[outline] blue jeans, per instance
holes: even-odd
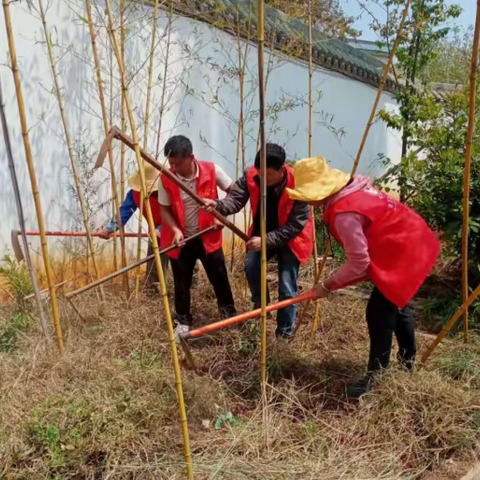
[[[300,264],[298,259],[288,247],[283,247],[272,251],[267,251],[267,260],[276,255],[278,260],[279,290],[279,301],[285,300],[297,296],[297,283]],[[247,254],[245,265],[245,273],[250,289],[255,308],[260,308],[261,302],[261,253],[249,251]],[[296,314],[296,304],[277,311],[277,323],[276,336],[290,336],[294,333]],[[267,288],[267,301],[270,302],[270,296]]]

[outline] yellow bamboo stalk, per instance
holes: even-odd
[[[108,135],[109,128],[109,124],[104,94],[102,78],[96,43],[96,35],[94,27],[90,0],[85,0],[86,9],[93,55],[94,59],[95,72],[98,91],[102,113],[103,124],[105,135]],[[117,186],[113,153],[111,144],[108,150],[109,163],[111,178],[111,183],[114,206],[113,218],[115,218],[115,213],[118,221],[121,245],[122,267],[125,267],[127,263],[125,238],[124,233],[124,228],[120,214],[120,205]],[[128,278],[128,274],[123,275],[124,291],[128,299],[130,296]],[[113,250],[116,251],[116,243]],[[116,241],[115,236],[113,241]]]
[[[450,319],[447,323],[443,330],[438,334],[436,338],[428,348],[422,357],[420,363],[420,368],[422,368],[431,354],[455,324],[469,306],[477,299],[480,294],[480,284],[476,288],[463,304],[462,304],[454,315]]]
[[[187,420],[183,392],[178,354],[175,342],[173,324],[167,293],[165,280],[161,263],[153,218],[151,208],[149,202],[145,202],[145,206],[149,225],[154,257],[158,275],[160,282],[161,295],[164,307],[170,345],[174,368],[176,389],[179,402],[182,429],[184,444],[184,449],[188,479],[193,479],[193,475],[192,458],[190,449]],[[113,17],[111,5],[111,0],[106,0],[106,5],[110,37],[113,46],[119,69],[121,79],[122,89],[124,93],[125,103],[130,125],[141,182],[142,195],[146,198],[148,196],[140,149],[133,112],[128,93],[124,67],[113,22]]]
[[[20,80],[10,12],[9,5],[9,0],[3,0],[3,6],[5,23],[11,62],[11,68],[14,80],[18,107],[25,153],[34,201],[38,225],[40,233],[42,253],[50,296],[54,326],[58,348],[62,354],[64,347],[54,279],[49,257],[42,208],[32,156],[27,123],[25,108]]]
[[[240,112],[238,124],[237,140],[236,161],[236,180],[238,180],[239,174],[240,151],[241,147],[242,126],[243,104],[243,97],[241,94],[240,99]],[[239,11],[238,4],[236,9],[237,27],[237,39],[238,61],[239,64],[238,68],[239,78],[239,83],[242,84],[242,73],[243,67],[240,28]],[[232,231],[231,242],[231,256],[230,271],[233,272],[235,257],[235,235]],[[232,220],[235,224],[235,214]],[[240,85],[240,89],[244,88]]]
[[[170,45],[171,34],[172,26],[172,17],[173,1],[171,1],[170,5],[167,29],[168,29],[167,37],[167,41],[164,66],[162,91],[160,107],[159,112],[159,120],[157,132],[156,145],[155,158],[158,159],[160,152],[160,143],[162,123],[164,113],[165,109],[165,97],[167,85],[168,66]]]
[[[468,275],[468,245],[469,223],[469,208],[470,186],[471,166],[472,146],[475,122],[476,85],[478,64],[480,25],[480,0],[477,0],[477,11],[471,63],[469,102],[469,111],[467,131],[464,174],[463,218],[462,239],[462,290],[463,302],[466,302],[469,294]],[[463,317],[464,341],[468,342],[468,308],[466,308]]]
[[[240,80],[240,89],[241,109],[240,113],[241,129],[242,153],[242,172],[245,172],[246,168],[245,134],[244,117],[244,86],[245,74],[247,63],[248,58],[249,44],[251,36],[252,12],[252,4],[250,0],[249,5],[248,33],[247,40],[245,46],[244,61],[244,65],[242,71],[242,76]],[[243,213],[244,219],[244,232],[248,235],[248,220],[246,210],[245,208]],[[243,283],[243,296],[246,297],[248,288],[246,279],[244,276]]]
[[[153,16],[152,33],[149,57],[148,77],[147,86],[147,94],[145,112],[144,137],[144,149],[148,150],[149,117],[150,109],[151,95],[153,71],[153,64],[155,48],[158,7],[158,0],[155,0]],[[140,212],[138,228],[138,233],[142,233],[143,213],[143,206],[144,198],[142,194],[140,196]],[[140,287],[140,277],[141,273],[140,269],[137,269],[136,274],[136,278],[135,297],[138,298]],[[142,239],[139,234],[137,246],[137,261],[141,260],[141,245]],[[122,141],[122,146],[125,147],[125,146]]]
[[[376,112],[380,99],[382,93],[398,46],[402,38],[401,34],[406,20],[411,0],[406,0],[401,20],[398,28],[396,38],[392,47],[389,58],[386,65],[380,82],[378,88],[372,111],[368,120],[356,158],[351,172],[352,176],[355,174],[365,145],[371,126],[373,123]]]
[[[312,120],[313,100],[312,89],[313,67],[313,52],[312,27],[311,0],[308,0],[308,21],[309,43],[309,133],[308,152],[308,156],[312,157],[312,145],[313,127]],[[314,254],[314,271],[315,279],[318,275],[318,250],[316,242],[315,210],[312,206],[313,226]],[[315,302],[315,309],[314,322],[313,326],[318,325],[320,312],[320,304],[317,299]],[[314,331],[312,328],[312,336],[316,330],[316,327]]]
[[[122,63],[125,67],[125,22],[125,0],[120,0],[120,44]],[[121,194],[122,202],[125,198],[125,157],[126,147],[122,141],[121,148],[121,190]],[[126,123],[125,100],[123,91],[122,89],[121,106],[121,124],[122,132],[126,132]]]
[[[261,159],[260,178],[260,220],[261,242],[261,380],[263,390],[266,384],[266,360],[267,338],[267,318],[266,314],[267,294],[267,267],[266,244],[266,157],[265,118],[264,61],[264,43],[265,39],[264,24],[264,0],[257,0],[257,27],[259,91],[260,144]]]
[[[67,121],[63,104],[61,90],[56,69],[56,61],[53,49],[50,35],[46,21],[46,16],[43,1],[39,0],[39,9],[48,51],[51,70],[55,89],[55,93],[59,108],[64,132],[65,140],[69,157],[77,195],[80,206],[83,222],[87,238],[87,243],[96,279],[100,278],[98,268],[95,257],[95,250],[89,227],[88,216],[76,168],[74,155]],[[99,290],[101,300],[104,301],[105,297],[103,287],[100,285]]]
[[[113,123],[113,48],[110,48],[110,62],[109,66],[110,70],[109,97],[109,122],[111,126]],[[114,271],[118,270],[117,255],[117,239],[115,235],[112,242],[113,252],[113,257]],[[114,188],[113,182],[114,176],[111,175],[111,180],[112,192]],[[123,194],[121,194],[122,203],[124,198]],[[114,214],[114,210],[112,208],[112,214]],[[111,171],[114,172],[114,169]]]

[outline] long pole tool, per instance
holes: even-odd
[[[155,258],[154,253],[138,261],[91,283],[80,288],[65,295],[66,298],[71,298],[87,291],[97,286],[115,278],[144,264],[147,263]],[[217,228],[215,225],[187,238],[183,240],[183,245],[194,239],[198,238],[207,233]],[[174,244],[164,249],[159,252],[160,255],[165,254],[169,252],[180,247]]]
[[[468,247],[469,225],[469,217],[470,203],[469,205],[470,191],[471,163],[472,149],[475,121],[476,87],[478,64],[479,47],[480,25],[480,0],[477,0],[477,12],[471,62],[470,84],[469,99],[469,110],[467,131],[466,144],[464,174],[463,213],[462,242],[462,291],[463,303],[467,300],[469,291],[468,278]],[[468,342],[468,309],[466,309],[463,316],[464,341]]]
[[[174,369],[176,390],[179,403],[180,415],[184,446],[184,452],[186,467],[187,479],[192,480],[193,476],[192,456],[190,446],[187,420],[178,354],[175,342],[173,323],[167,293],[166,284],[161,262],[153,217],[151,209],[150,202],[145,202],[146,211],[157,272],[159,278],[161,295],[165,312],[165,316]],[[141,186],[141,193],[145,199],[148,195],[144,171],[141,151],[138,139],[136,125],[127,85],[125,71],[118,43],[116,31],[113,22],[113,15],[111,5],[111,0],[105,0],[108,19],[108,25],[110,40],[113,46],[119,69],[121,81],[122,89],[124,93],[126,107],[133,139],[132,144],[136,156],[138,169],[140,174]]]
[[[54,279],[49,256],[45,233],[45,228],[41,203],[31,149],[24,102],[19,73],[10,12],[10,0],[3,0],[3,4],[4,16],[11,62],[11,68],[13,75],[15,87],[25,153],[34,201],[39,230],[41,233],[41,241],[42,253],[47,281],[50,292],[50,299],[51,303],[53,320],[58,348],[62,354],[64,350],[64,346]]]
[[[136,150],[138,148],[140,157],[167,177],[183,191],[191,197],[202,207],[207,207],[205,201],[194,191],[181,182],[170,170],[162,165],[151,155],[138,145],[136,147],[134,140],[122,132],[116,127],[112,127],[108,135],[105,139],[101,147],[95,166],[95,168],[101,167],[111,143],[114,138],[119,140],[126,144],[129,148]],[[249,237],[240,229],[234,224],[215,210],[211,209],[211,213],[216,219],[232,231],[244,241],[248,241]]]
[[[28,244],[26,236],[25,221],[19,186],[12,151],[9,132],[6,118],[5,107],[5,102],[3,96],[3,91],[0,78],[0,114],[4,139],[11,179],[13,187],[17,211],[22,239],[25,253],[25,257],[30,277],[39,314],[40,323],[44,334],[48,340],[47,323],[36,278]]]

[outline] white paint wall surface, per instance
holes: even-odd
[[[194,20],[176,16],[173,18],[166,95],[166,111],[163,119],[160,146],[173,134],[185,134],[192,140],[196,157],[218,163],[234,178],[236,174],[237,137],[239,112],[238,51],[235,37]],[[10,5],[33,155],[47,230],[82,229],[57,102],[53,94],[53,85],[37,3],[23,0]],[[82,0],[50,0],[46,19],[51,30],[70,132],[75,144],[76,165],[79,170],[93,225],[97,226],[106,221],[111,212],[108,170],[93,172],[92,167],[104,136],[93,66],[93,59],[84,4]],[[327,70],[316,68],[312,79],[315,91],[313,147],[314,154],[324,155],[334,167],[350,170],[377,92],[374,88]],[[281,56],[267,53],[266,60],[269,64],[267,92],[268,113],[267,140],[284,145],[290,160],[306,157],[308,149],[308,66],[302,62],[289,62]],[[137,122],[137,131],[143,143],[143,135],[148,61],[153,9],[142,5],[128,3],[126,56],[129,88]],[[24,152],[12,74],[7,66],[9,59],[3,11],[0,15],[0,67],[11,139],[23,197],[28,229],[36,230],[37,226]],[[113,124],[120,125],[120,98],[119,77],[115,57],[111,68],[110,48],[105,27],[106,18],[104,4],[92,0],[107,104],[112,103]],[[245,84],[246,166],[253,162],[256,149],[258,126],[257,56],[255,45],[249,47]],[[148,145],[148,149],[155,154],[167,40],[168,14],[161,9],[157,21],[158,27]],[[363,155],[359,172],[377,174],[381,169],[376,160],[379,152],[398,162],[400,155],[400,142],[396,133],[388,130],[379,120],[372,127]],[[3,140],[0,144],[0,256],[10,250],[10,229],[19,228]],[[380,107],[395,108],[391,94],[383,94]],[[127,151],[128,171],[135,170],[135,155]],[[120,179],[119,145],[115,149],[117,178]],[[136,221],[131,220],[131,229],[136,231]],[[114,79],[110,95],[111,74]]]

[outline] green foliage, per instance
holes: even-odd
[[[5,327],[0,329],[0,351],[5,352],[9,352],[15,349],[17,345],[18,341],[31,324],[33,319],[28,315],[23,313],[18,313],[12,317]]]
[[[31,437],[36,445],[46,451],[54,466],[63,466],[65,461],[60,445],[60,428],[55,424],[46,423],[46,424],[36,421],[31,424]]]
[[[313,24],[318,27],[321,31],[327,35],[343,38],[346,37],[356,37],[360,34],[352,26],[355,20],[353,17],[347,17],[344,13],[339,0],[315,0],[311,2],[311,11]],[[308,17],[308,3],[304,0],[266,0],[266,4],[283,11],[290,17],[306,20]]]
[[[406,201],[435,229],[443,232],[448,241],[447,252],[459,258],[461,251],[465,144],[468,112],[468,92],[464,90],[448,96],[442,104],[434,102],[432,96],[426,96],[417,117],[422,119],[409,125],[409,134],[414,147],[398,166],[392,166],[387,158],[383,163],[390,168],[384,180],[391,181],[398,181],[401,187],[407,192]],[[478,263],[480,254],[480,135],[474,137],[471,174],[469,247],[472,260]],[[480,117],[476,115],[476,132],[480,130]],[[477,103],[480,99],[480,89],[477,93]]]
[[[0,277],[3,277],[7,281],[10,293],[12,294],[19,308],[25,308],[25,302],[24,297],[33,293],[33,288],[28,270],[23,264],[19,264],[14,258],[9,255],[5,255],[3,258],[3,265],[0,265]]]
[[[471,55],[473,42],[473,25],[465,31],[458,27],[453,28],[451,34],[447,37],[438,41],[436,48],[436,55],[429,63],[426,67],[421,79],[426,83],[435,82],[446,84],[466,84],[468,80],[470,72]]]
[[[459,5],[449,5],[443,0],[414,0],[411,2],[410,15],[404,27],[401,40],[396,53],[397,61],[396,68],[401,76],[409,82],[415,82],[418,76],[437,55],[439,42],[446,38],[450,31],[449,21],[459,17],[462,11]],[[382,39],[378,46],[390,48],[394,42],[405,3],[404,0],[385,0],[384,4],[388,15],[388,20],[384,25],[374,24],[373,26]]]
[[[214,426],[216,430],[221,430],[224,426],[228,425],[233,426],[239,426],[244,425],[244,422],[238,417],[234,416],[232,412],[230,411],[229,411],[225,413],[218,416],[215,421]]]

